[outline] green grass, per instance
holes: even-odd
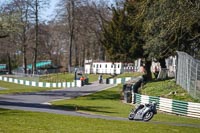
[[[56,106],[62,107],[64,109],[69,109],[76,110],[76,109],[81,112],[91,113],[104,115],[120,117],[125,117],[126,119],[133,105],[127,104],[122,103],[120,100],[120,95],[122,87],[121,85],[118,86],[104,91],[98,92],[96,93],[91,95],[80,97],[74,99],[68,100],[64,100],[53,102],[53,105]],[[174,115],[166,114],[162,113],[158,113],[153,119],[153,121],[172,122],[183,123],[187,123],[194,124],[192,123],[200,124],[200,119],[194,119],[186,117],[181,117]]]
[[[200,102],[200,100],[195,99],[190,96],[187,92],[178,85],[177,86],[174,80],[171,80],[157,81],[156,80],[154,81],[149,82],[142,87],[142,89],[140,89],[140,92],[145,95],[154,96],[159,96],[161,97],[173,99],[192,102]]]
[[[39,81],[42,82],[72,82],[74,79],[74,74],[72,73],[60,73],[56,74],[51,74],[45,75],[40,77]]]
[[[69,116],[53,114],[44,113],[28,112],[24,111],[8,110],[0,109],[0,119],[1,117],[0,126],[0,132],[3,133],[58,133],[120,133],[137,132],[142,133],[140,132],[161,133],[159,132],[166,133],[180,133],[178,132],[185,133],[191,132],[194,133],[199,133],[200,128],[186,127],[181,127],[169,125],[159,124],[148,123],[144,122],[124,121],[118,121],[110,120],[96,119],[81,117]]]
[[[75,110],[76,108],[80,111],[81,111],[100,114],[107,115],[117,116],[126,117],[128,113],[132,107],[131,105],[124,105],[120,100],[120,95],[121,87],[123,86],[118,86],[108,90],[100,92],[91,95],[75,98],[77,99],[65,100],[54,102],[53,103],[54,105],[62,107],[62,108],[71,109]]]
[[[0,87],[3,88],[4,88],[4,90],[0,90],[0,94],[4,94],[15,93],[30,92],[35,92],[47,90],[51,90],[54,88],[47,88],[33,87],[21,85],[13,83],[6,82],[2,81],[0,81]]]
[[[116,76],[115,78],[119,78],[130,77],[136,77],[144,75],[143,74],[139,72],[131,72],[127,73],[124,73]]]
[[[23,80],[34,81],[39,82],[39,76],[26,76],[22,77],[24,76],[10,75],[2,75],[3,77],[7,77],[17,79]]]

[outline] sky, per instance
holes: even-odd
[[[48,6],[47,9],[43,10],[42,12],[42,16],[41,16],[43,20],[48,21],[54,18],[55,17],[55,13],[54,13],[56,6],[59,1],[60,0],[49,0],[50,2],[49,8]],[[5,2],[10,1],[8,0],[0,0],[0,7],[2,3]],[[108,0],[112,3],[114,3],[115,0]]]
[[[49,7],[46,7],[48,8],[43,11],[42,12],[42,19],[45,20],[49,20],[53,18],[54,17],[53,13],[54,15],[54,10],[56,5],[59,0],[49,0],[50,2],[50,3]],[[0,5],[1,7],[2,3],[10,1],[8,0],[0,0]]]
[[[58,0],[50,0],[50,4],[48,8],[44,10],[46,11],[43,12],[44,16],[43,15],[44,20],[48,20],[52,19],[55,15],[54,10],[55,12],[55,8],[58,2]]]

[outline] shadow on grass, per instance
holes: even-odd
[[[64,110],[77,111],[83,111],[97,113],[115,113],[117,112],[106,111],[103,109],[108,109],[108,107],[98,106],[83,106],[71,104],[68,104],[64,105],[54,105],[52,106],[58,109]]]
[[[78,110],[94,112],[109,113],[113,113],[115,112],[103,111],[101,110],[106,108],[107,107],[93,106],[77,106],[72,104],[62,105],[48,105],[33,103],[14,102],[0,101],[0,108],[1,106],[3,107],[7,107],[14,109],[21,108],[23,111],[25,107],[26,108],[29,110],[40,111],[42,111],[44,109],[54,110],[71,111],[78,111]],[[0,111],[6,111],[6,109],[0,109]],[[46,112],[50,112],[52,111],[48,111]],[[1,112],[0,114],[2,114]]]
[[[99,106],[93,105],[85,106],[73,104],[66,104],[62,105],[52,105],[55,107],[60,108],[66,110],[64,109],[70,110],[68,109],[75,111],[79,111],[79,110],[88,112],[101,113],[117,113],[115,112],[109,111],[107,110],[111,107],[106,106],[108,107],[101,105],[103,106]],[[88,100],[96,100],[98,104],[99,101],[104,101],[106,102],[108,100],[119,101],[120,99],[120,94],[114,91],[101,91],[103,92],[98,92],[94,94],[86,96],[83,96],[79,99],[79,96],[77,100],[81,100],[81,101]]]

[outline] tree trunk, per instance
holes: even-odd
[[[39,42],[38,37],[39,37],[38,32],[39,28],[38,27],[39,20],[38,19],[38,0],[36,0],[35,3],[35,9],[36,7],[35,14],[35,23],[36,21],[35,28],[35,43],[34,54],[34,58],[32,70],[33,74],[35,74],[36,70],[37,56],[37,51],[39,43],[38,40]]]
[[[11,61],[10,53],[8,52],[7,51],[8,64],[8,73],[11,74],[12,74],[12,70]]]
[[[71,72],[72,60],[72,48],[73,44],[74,32],[74,2],[75,1],[71,0],[70,1],[68,9],[68,13],[69,15],[68,19],[70,36],[69,46],[69,50],[68,65],[68,71]]]
[[[163,58],[159,60],[161,68],[166,68],[165,58]]]
[[[151,61],[146,61],[145,65],[146,75],[145,74],[146,78],[147,81],[153,80],[152,79],[151,66],[152,61],[151,63]]]
[[[28,19],[28,9],[26,6],[25,15],[25,25],[23,25],[23,37],[22,42],[23,40],[22,44],[23,54],[23,61],[24,69],[24,73],[27,74],[27,56],[26,58],[27,54],[26,56],[27,50],[27,43],[26,45],[27,41],[27,38],[26,33],[27,29],[28,25],[27,27]],[[22,22],[24,23],[23,16],[22,14],[21,21]]]
[[[81,48],[80,57],[79,55],[80,62],[80,66],[83,67],[84,67],[85,60],[86,54],[86,52],[85,43],[83,43]]]
[[[27,73],[27,64],[26,51],[26,46],[24,44],[23,49],[23,57],[24,71],[26,75]]]
[[[79,56],[77,43],[73,43],[75,44],[75,66],[78,66],[79,64],[79,60],[78,62]]]
[[[71,72],[72,60],[72,49],[73,37],[73,33],[71,33],[70,38],[69,47],[69,51],[68,64],[68,72]]]
[[[99,48],[99,59],[103,61],[105,60],[105,52],[103,47],[102,44],[98,44],[100,45]]]

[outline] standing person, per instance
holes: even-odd
[[[99,84],[103,83],[103,78],[102,74],[100,74],[98,80],[99,80]]]
[[[155,66],[154,69],[154,73],[155,79],[157,79],[159,72],[158,66]]]
[[[146,73],[146,71],[144,66],[143,64],[140,68],[140,72],[144,74]]]
[[[80,80],[81,80],[82,85],[86,84],[85,83],[85,79],[84,76],[81,76]]]
[[[140,67],[140,71],[143,75],[141,76],[143,77],[142,82],[143,83],[147,81],[147,75],[145,74],[147,74],[145,69],[145,65],[144,64]]]

